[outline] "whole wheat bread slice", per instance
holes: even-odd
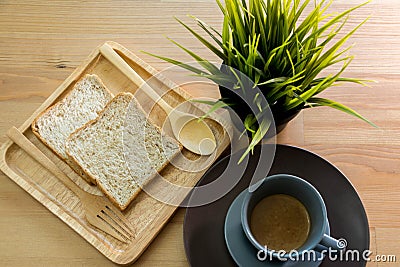
[[[89,178],[76,163],[70,161],[65,149],[65,143],[70,134],[87,123],[88,121],[93,120],[97,117],[99,113],[113,97],[112,93],[107,89],[98,76],[88,74],[78,81],[66,97],[40,114],[32,123],[32,131],[38,138],[52,150],[83,178],[90,183],[95,183],[95,181]]]
[[[126,209],[130,203],[140,191],[143,186],[173,158],[181,149],[180,144],[174,139],[161,133],[160,129],[147,119],[141,107],[130,93],[120,93],[108,104],[96,120],[90,122],[72,134],[68,139],[66,145],[66,150],[68,154],[76,163],[80,165],[87,175],[95,179],[98,186],[112,202],[122,210]]]

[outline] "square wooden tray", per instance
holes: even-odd
[[[73,229],[109,259],[118,264],[128,264],[133,262],[139,257],[168,221],[178,207],[158,201],[142,191],[124,213],[134,227],[135,237],[127,243],[121,242],[88,224],[84,217],[79,198],[69,190],[54,176],[35,161],[11,141],[6,141],[1,148],[1,157],[0,168],[9,177]],[[159,106],[155,104],[115,67],[99,53],[98,47],[91,54],[54,92],[30,117],[19,129],[42,151],[51,159],[73,180],[86,191],[100,195],[102,194],[97,187],[89,185],[68,166],[39,141],[32,132],[30,126],[33,120],[38,114],[64,97],[73,87],[76,82],[85,74],[97,74],[106,86],[115,94],[125,91],[134,93],[136,97],[143,107],[145,111],[150,112],[150,117],[158,126],[163,126],[165,119],[165,114]],[[113,42],[107,42],[145,80],[161,94],[165,92],[163,99],[173,106],[183,103],[192,98],[189,94],[164,77],[160,76],[156,70],[121,45]],[[209,165],[216,160],[229,145],[230,126],[225,118],[211,116],[212,120],[206,120],[216,136],[217,148],[215,155],[212,159],[199,160],[199,156],[195,155],[184,149],[179,157],[185,158],[193,161],[192,168],[207,161]],[[182,186],[193,187],[208,168],[202,168],[198,172],[184,171],[169,164],[160,174],[166,179]],[[189,111],[201,115],[206,111],[206,107],[190,104]],[[184,199],[187,195],[176,195],[178,201]],[[164,127],[165,132],[173,136],[171,131],[168,127]]]

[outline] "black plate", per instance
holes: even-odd
[[[331,236],[345,238],[348,244],[348,249],[360,251],[360,259],[362,251],[369,249],[369,229],[367,217],[361,201],[356,191],[348,180],[338,169],[328,162],[315,154],[299,148],[277,144],[274,160],[269,175],[280,173],[285,173],[299,176],[313,184],[324,198],[327,209],[331,230]],[[220,199],[208,205],[187,209],[184,222],[184,244],[187,257],[191,266],[236,266],[225,244],[224,233],[224,224],[226,214],[232,202],[249,184],[254,170],[258,163],[258,155],[260,150],[256,148],[254,156],[250,158],[245,174],[239,182],[230,192]],[[218,178],[225,169],[229,161],[229,155],[212,166],[197,185],[205,185]],[[365,266],[366,262],[361,259],[357,261],[330,261],[326,256],[320,267],[337,266]],[[195,188],[190,197],[196,194]]]

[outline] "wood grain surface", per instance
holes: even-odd
[[[7,140],[5,133],[13,125],[21,125],[88,55],[97,46],[107,40],[113,40],[125,46],[158,70],[163,70],[171,65],[139,52],[143,50],[184,60],[191,59],[167,40],[166,35],[189,47],[201,55],[213,59],[206,50],[187,33],[172,17],[176,16],[188,22],[187,14],[195,15],[219,29],[222,17],[214,0],[106,1],[17,1],[2,0],[0,7],[0,144]],[[351,76],[376,80],[367,87],[344,85],[329,89],[323,95],[348,105],[367,117],[378,125],[376,129],[346,114],[326,108],[317,108],[304,111],[277,137],[279,143],[299,146],[310,150],[322,156],[337,166],[351,181],[357,189],[366,209],[369,219],[373,254],[396,255],[397,263],[370,262],[367,266],[398,266],[400,261],[400,106],[398,102],[400,95],[400,21],[398,17],[400,0],[373,0],[370,4],[357,11],[349,18],[348,30],[367,16],[371,16],[370,20],[350,39],[349,44],[355,44],[351,51],[355,58],[345,74]],[[114,266],[111,262],[6,176],[0,173],[0,266]],[[188,266],[183,246],[182,231],[184,209],[180,209],[136,263],[139,266]],[[219,97],[216,89],[187,86],[187,90],[193,95]],[[362,0],[335,0],[331,10],[339,11],[362,2]],[[181,77],[179,73],[168,78],[178,82]]]

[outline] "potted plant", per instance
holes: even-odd
[[[199,56],[175,41],[170,40],[195,59],[202,68],[199,68],[174,59],[148,53],[161,59],[190,70],[196,74],[211,79],[220,85],[221,100],[213,102],[210,110],[228,105],[232,107],[244,121],[244,126],[253,137],[246,154],[267,134],[269,124],[260,124],[258,119],[263,110],[269,108],[272,112],[278,132],[303,109],[312,107],[325,106],[337,109],[355,116],[374,126],[374,124],[352,109],[332,100],[316,96],[340,82],[350,82],[364,85],[366,81],[354,78],[342,77],[342,74],[354,57],[347,53],[351,47],[344,47],[345,43],[351,36],[367,19],[362,22],[347,33],[342,34],[342,30],[351,12],[367,3],[364,3],[337,14],[325,14],[332,1],[313,1],[314,5],[311,8],[310,0],[225,0],[225,4],[216,1],[224,17],[221,33],[198,18],[192,17],[203,31],[203,35],[198,33],[179,19],[176,20],[181,24],[210,51],[221,59],[226,70]],[[250,111],[246,103],[241,103],[241,99],[231,90],[227,90],[221,83],[228,73],[227,68],[238,70],[252,80],[255,86],[243,89],[248,90],[258,87],[266,101],[262,102],[255,98],[253,99],[260,108],[258,115]],[[332,72],[331,67],[340,63],[341,67]],[[240,91],[241,86],[232,86]],[[211,38],[203,37],[204,33]],[[306,15],[304,10],[309,10]]]

